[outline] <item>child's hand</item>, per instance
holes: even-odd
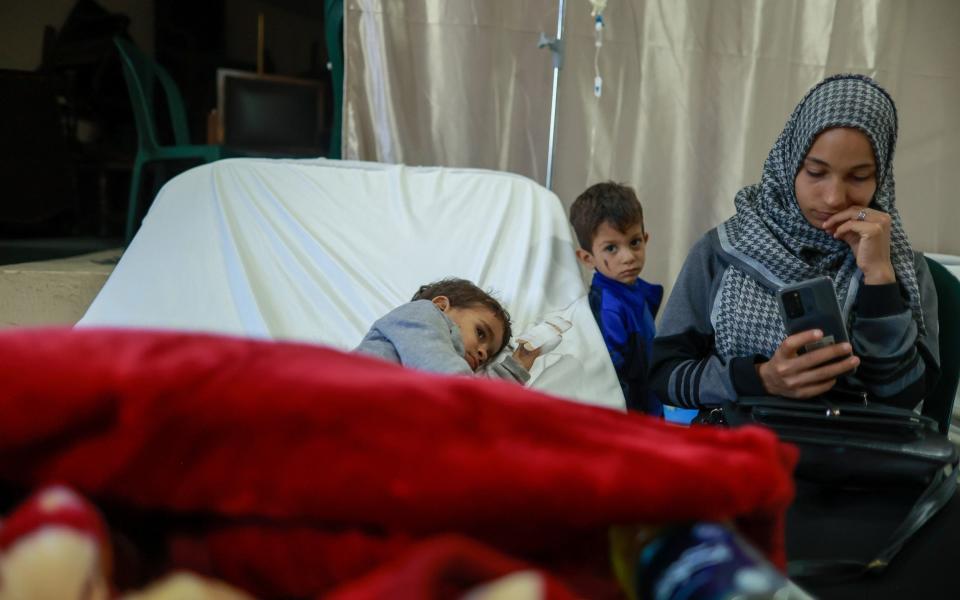
[[[531,351],[526,349],[521,343],[513,353],[513,358],[523,366],[528,371],[530,371],[535,360],[535,359],[541,355],[541,349],[539,348]]]
[[[535,348],[539,351],[532,358],[550,352],[558,346],[562,340],[562,334],[572,327],[572,323],[558,316],[551,316],[517,337],[520,348]]]

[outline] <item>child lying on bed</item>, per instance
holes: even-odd
[[[500,362],[488,367],[511,338],[510,316],[497,300],[466,279],[448,278],[419,287],[411,302],[400,306],[375,322],[355,351],[371,355],[412,368],[447,374],[471,374],[484,367],[490,376],[524,383],[530,379],[529,371],[540,350],[527,350],[522,343],[513,354]]]

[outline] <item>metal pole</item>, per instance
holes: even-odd
[[[553,66],[552,97],[551,102],[546,179],[546,187],[552,191],[556,130],[556,119],[558,100],[558,87],[559,75],[563,60],[563,25],[565,10],[565,0],[559,0],[559,5],[556,38],[549,45],[553,55]]]

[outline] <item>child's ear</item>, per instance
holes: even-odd
[[[649,232],[645,231],[644,232],[644,242],[645,244],[649,242],[650,236]]]
[[[432,303],[440,310],[445,313],[450,307],[450,302],[448,297],[444,296],[437,296],[432,299]]]
[[[586,251],[581,248],[577,248],[576,253],[577,259],[582,263],[588,267],[593,268],[595,267],[594,259],[591,253]]]

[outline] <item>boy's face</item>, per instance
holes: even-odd
[[[577,257],[586,265],[595,269],[605,276],[626,284],[634,284],[645,265],[645,248],[650,236],[645,231],[641,222],[627,228],[626,232],[620,232],[608,222],[604,222],[598,228],[594,236],[591,252],[577,248]]]
[[[448,298],[444,296],[438,296],[431,301],[457,325],[460,330],[465,350],[465,359],[473,372],[486,365],[502,346],[505,329],[503,322],[499,319],[491,309],[483,306],[451,307]]]

